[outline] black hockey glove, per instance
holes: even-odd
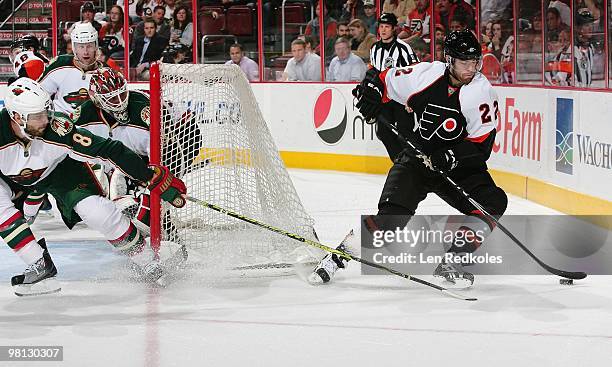
[[[433,153],[429,158],[431,165],[432,170],[439,170],[445,172],[450,171],[456,167],[458,163],[455,152],[451,149],[442,149]]]
[[[360,84],[353,89],[353,94],[358,100],[355,106],[357,107],[361,114],[367,122],[376,118],[380,112],[382,105],[382,99],[384,88],[383,84],[379,77],[379,71],[374,68],[368,70],[364,79]]]

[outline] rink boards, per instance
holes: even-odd
[[[497,136],[489,164],[499,185],[509,192],[567,213],[586,214],[612,214],[612,190],[608,187],[612,179],[612,125],[608,119],[612,114],[609,93],[522,87],[496,87],[500,103]],[[384,147],[376,138],[373,126],[365,123],[355,107],[351,91],[355,84],[293,83],[251,83],[254,94],[284,160],[288,167],[338,170],[371,173],[386,173],[390,166]],[[148,84],[134,84],[133,88],[148,89]],[[6,88],[2,85],[0,89],[0,105]]]

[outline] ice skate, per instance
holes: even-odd
[[[59,292],[62,288],[56,278],[57,270],[46,247],[44,239],[40,239],[39,244],[43,249],[43,256],[33,264],[29,265],[25,270],[23,274],[12,276],[11,283],[17,296],[31,296],[47,294]]]
[[[328,253],[317,265],[308,277],[308,283],[315,285],[327,283],[331,281],[339,269],[345,269],[348,264],[348,260],[332,253]],[[347,244],[354,236],[353,229],[349,233],[336,249],[342,251],[347,252]]]
[[[450,263],[443,260],[434,271],[433,276],[440,280],[445,288],[454,289],[463,289],[471,287],[474,282],[474,275],[464,270],[464,265],[460,263]]]

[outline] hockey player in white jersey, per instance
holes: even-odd
[[[417,155],[409,146],[400,153],[388,174],[378,205],[378,215],[367,217],[365,225],[369,232],[401,229],[428,193],[435,193],[466,216],[459,230],[465,233],[483,233],[477,230],[486,229],[482,236],[469,236],[467,243],[453,241],[447,251],[452,254],[463,254],[475,252],[495,225],[476,209],[433,169],[442,170],[489,212],[498,218],[504,213],[507,205],[507,197],[503,190],[496,186],[487,169],[486,161],[490,155],[495,136],[498,119],[498,102],[496,94],[487,80],[479,71],[481,64],[481,49],[476,37],[468,30],[450,32],[445,41],[445,62],[421,63],[406,67],[389,69],[380,73],[375,69],[369,70],[363,82],[353,91],[358,99],[356,106],[366,120],[378,119],[382,104],[392,100],[405,104],[419,119],[412,123],[412,132],[406,137],[426,155]],[[434,272],[434,276],[442,280],[447,288],[463,288],[473,285],[474,275],[466,271],[463,263],[441,262]],[[315,283],[328,282],[338,269],[347,266],[347,260],[330,254],[320,262],[309,279]]]
[[[54,101],[55,110],[69,114],[73,113],[76,107],[77,107],[89,99],[88,91],[91,74],[97,69],[105,65],[97,60],[98,45],[98,33],[92,25],[88,22],[78,22],[74,27],[70,35],[71,40],[73,47],[74,55],[60,55],[48,66],[40,79],[40,83],[47,92],[54,97]]]
[[[172,175],[166,167],[157,165],[148,166],[134,153],[119,142],[101,138],[85,130],[74,126],[70,119],[48,115],[52,108],[52,103],[49,96],[38,83],[26,78],[21,78],[9,86],[5,100],[6,108],[0,111],[0,169],[3,179],[0,189],[0,237],[29,265],[23,275],[13,277],[12,282],[18,295],[58,291],[56,286],[46,287],[46,280],[54,278],[56,271],[48,252],[36,242],[27,222],[12,202],[16,193],[34,189],[39,192],[51,194],[56,200],[64,221],[69,228],[83,220],[88,226],[101,232],[117,250],[127,255],[153,279],[160,274],[161,268],[154,260],[153,252],[138,229],[107,199],[103,197],[87,163],[98,163],[103,160],[111,162],[119,169],[151,190],[158,190],[162,199],[180,208],[186,203],[183,195],[187,192],[184,183]]]

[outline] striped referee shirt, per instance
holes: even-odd
[[[383,43],[382,39],[375,43],[370,50],[370,64],[379,71],[394,67],[402,67],[414,64],[419,61],[416,55],[410,46],[403,41],[395,37],[393,41],[389,43]]]
[[[593,67],[594,49],[593,45],[589,44],[588,46],[581,46],[575,45],[574,48],[575,74],[575,87],[590,87],[592,82]]]

